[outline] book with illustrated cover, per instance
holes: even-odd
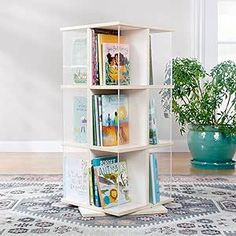
[[[103,64],[104,66],[103,59],[103,47],[105,43],[113,43],[118,44],[118,35],[104,34],[99,34],[97,35],[98,37],[97,41],[98,43],[98,52],[99,70],[99,75],[100,85],[102,85],[106,84],[104,80],[103,69]],[[124,37],[122,36],[120,36],[120,43],[124,43]]]
[[[87,81],[87,35],[82,33],[82,34],[77,37],[72,38],[72,50],[71,54],[72,54],[71,58],[71,62],[73,78],[73,82],[76,83],[86,83]]]
[[[126,95],[122,94],[120,96],[120,100],[118,103],[118,95],[103,95],[101,96],[102,100],[102,142],[103,146],[114,146],[120,144],[125,144],[129,143],[129,131],[128,108],[128,98]],[[119,143],[118,140],[118,121],[119,123]]]
[[[101,35],[118,35],[118,31],[116,30],[101,29],[95,28],[97,29],[91,29],[92,37],[92,84],[95,85],[100,85],[99,67],[99,63],[98,46],[98,34]],[[101,41],[102,36],[99,36]],[[101,54],[101,51],[100,52]]]
[[[103,74],[104,80],[106,85],[126,85],[130,84],[130,70],[129,49],[129,45],[127,44],[107,43],[103,43]]]
[[[85,204],[89,204],[89,161],[87,158],[86,153],[80,153],[78,156],[78,153],[66,153],[64,160],[64,168],[63,170],[64,178],[63,182],[64,194],[65,197],[70,199],[70,200]]]
[[[128,174],[127,165],[125,161],[121,161],[121,162],[97,167],[94,169],[96,177],[98,188],[100,200],[102,208],[107,208],[118,205],[118,204],[122,204],[126,203],[130,201],[129,191],[128,180]]]
[[[87,98],[83,96],[75,96],[74,99],[74,119],[73,123],[74,139],[75,142],[80,143],[82,144],[87,143]]]
[[[158,172],[158,168],[157,155],[153,153],[151,153],[150,156],[150,164],[149,162],[150,169],[149,173],[150,179],[149,194],[150,198],[149,201],[154,204],[158,204],[156,203],[160,202],[160,192],[159,187]]]
[[[99,166],[107,165],[112,164],[117,162],[117,156],[105,157],[106,156],[102,157],[96,157],[96,158],[91,160],[92,172],[93,185],[93,189],[94,205],[98,207],[102,207],[101,206],[99,195],[98,189],[96,175],[95,177],[94,169]]]

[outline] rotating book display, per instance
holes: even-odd
[[[63,104],[64,139],[64,172],[63,176],[64,186],[64,195],[62,201],[79,207],[82,214],[97,215],[109,214],[119,216],[127,214],[144,214],[159,213],[157,207],[172,200],[170,194],[170,186],[159,186],[158,175],[165,174],[166,178],[171,181],[172,136],[171,129],[171,91],[172,87],[171,80],[171,32],[167,30],[129,25],[116,22],[108,23],[62,28],[63,36]],[[160,170],[160,162],[164,168]]]

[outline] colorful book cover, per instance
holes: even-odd
[[[91,30],[92,34],[92,84],[94,85],[98,85],[100,84],[99,73],[99,68],[98,51],[98,34],[101,34],[118,35],[118,31],[117,30],[113,30],[101,29],[96,28]]]
[[[95,206],[100,207],[101,207],[101,205],[99,195],[97,183],[97,180],[94,172],[94,168],[99,166],[112,164],[117,162],[117,156],[113,156],[109,157],[98,157],[94,159],[91,160],[93,181],[93,190],[94,202]]]
[[[103,44],[106,43],[118,43],[118,35],[104,34],[100,34],[99,32],[98,36],[98,40],[97,38],[98,44],[98,53],[99,69],[99,73],[100,85],[104,85],[105,83],[103,79],[104,78],[103,73]],[[121,35],[120,37],[120,43],[123,43],[124,41],[124,39]]]
[[[150,184],[149,189],[150,199],[149,199],[151,203],[156,204],[159,202],[160,202],[160,192],[159,188],[158,171],[158,167],[157,158],[156,154],[152,153],[150,155],[150,172],[149,170],[150,176]]]
[[[118,145],[118,120],[119,122],[119,145],[129,143],[129,131],[128,110],[128,98],[125,94],[121,94],[119,104],[118,101],[118,95],[102,95],[102,138],[103,146],[113,146]]]
[[[123,204],[129,202],[130,200],[128,184],[128,173],[127,166],[126,162],[122,161],[123,162],[115,163],[113,164],[100,166],[95,168],[95,173],[97,181],[100,199],[102,208],[107,208],[118,205],[119,204]]]
[[[82,144],[87,143],[87,98],[82,96],[78,96],[74,97],[74,137],[74,141]]]
[[[103,74],[106,86],[107,85],[118,85],[116,84],[125,85],[130,84],[130,68],[129,49],[129,45],[127,44],[107,43],[103,43]],[[119,67],[119,72],[118,70]]]
[[[150,98],[149,105],[149,144],[150,144],[154,145],[159,143],[158,135],[157,122],[157,112],[155,107],[156,105],[155,100],[154,98]]]

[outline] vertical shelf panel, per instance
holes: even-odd
[[[64,85],[71,84],[86,84],[88,79],[88,64],[87,55],[88,45],[87,32],[86,28],[81,30],[73,31],[67,31],[63,32],[63,83]]]

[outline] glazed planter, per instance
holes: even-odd
[[[235,169],[235,162],[233,159],[236,149],[236,137],[227,137],[223,134],[217,129],[210,126],[201,127],[201,128],[194,126],[189,126],[189,130],[187,138],[188,140],[188,146],[193,158],[191,162],[193,167],[197,168],[206,169]]]

